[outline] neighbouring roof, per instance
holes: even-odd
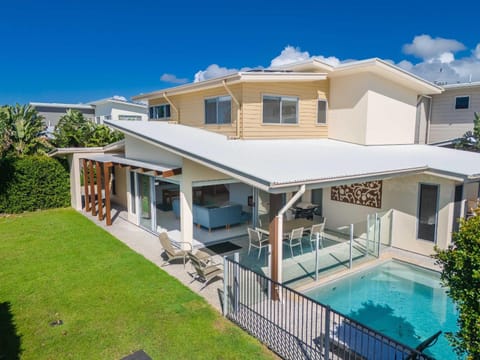
[[[93,105],[97,105],[107,103],[113,103],[142,108],[142,109],[146,109],[148,105],[135,102],[131,102],[121,97],[108,97],[110,98],[101,99],[89,102],[89,104]]]
[[[480,81],[475,82],[465,83],[447,84],[443,85],[443,88],[446,90],[462,89],[467,88],[480,87]]]
[[[88,104],[80,104],[60,103],[55,103],[35,102],[30,102],[30,105],[34,107],[41,107],[39,106],[48,107],[63,108],[84,109],[93,109],[92,105]]]
[[[480,154],[425,145],[400,145],[364,146],[328,139],[232,140],[223,135],[192,127],[175,124],[153,122],[106,121],[107,124],[125,133],[225,173],[233,177],[269,191],[303,184],[317,184],[328,186],[341,182],[364,181],[409,173],[418,173],[427,171],[438,175],[453,177],[459,180],[472,181],[480,178]]]
[[[229,85],[244,82],[267,82],[272,81],[276,82],[287,81],[313,81],[324,80],[327,78],[326,74],[317,72],[269,71],[246,71],[242,72],[236,72],[223,76],[198,82],[191,83],[138,95],[133,97],[134,100],[144,100],[163,96],[163,94],[174,95],[191,92],[201,89],[206,89],[221,86],[223,82],[227,83]]]

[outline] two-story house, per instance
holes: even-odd
[[[355,235],[374,242],[374,246],[387,246],[427,255],[431,254],[435,245],[445,249],[450,243],[452,231],[456,228],[456,219],[465,215],[465,202],[478,197],[480,176],[480,154],[471,153],[419,144],[419,105],[424,99],[443,92],[441,88],[377,58],[344,64],[334,67],[317,60],[296,63],[277,69],[243,72],[139,95],[134,99],[148,101],[149,122],[104,121],[125,134],[124,154],[116,156],[109,154],[75,154],[72,160],[72,206],[82,210],[82,188],[85,193],[86,209],[95,208],[95,190],[92,180],[80,188],[80,167],[92,172],[110,177],[111,169],[115,169],[116,193],[124,193],[120,205],[124,206],[130,221],[152,232],[168,231],[172,236],[186,242],[215,240],[245,234],[247,226],[258,226],[268,230],[272,247],[272,277],[282,281],[282,254],[283,226],[291,215],[288,208],[316,206],[317,212],[327,219],[326,227],[335,233],[354,228]]]
[[[471,83],[464,83],[443,85],[444,91],[440,94],[433,95],[431,99],[431,114],[428,126],[428,143],[433,144],[450,142],[461,137],[468,131],[473,131],[474,112],[480,112],[480,82],[473,82]]]

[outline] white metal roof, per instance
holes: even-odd
[[[64,108],[83,109],[93,109],[92,105],[88,104],[81,104],[61,103],[55,103],[35,102],[30,102],[30,105],[34,107],[40,107],[38,106],[49,107]]]
[[[248,181],[268,190],[302,184],[322,184],[326,186],[335,182],[375,179],[399,174],[429,171],[444,176],[450,176],[468,181],[480,178],[480,154],[436,147],[428,145],[400,145],[364,146],[327,139],[237,140],[230,140],[223,135],[196,128],[181,125],[155,122],[106,121],[106,123],[126,133],[223,172],[239,179]]]

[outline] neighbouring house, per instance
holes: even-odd
[[[167,231],[172,238],[191,243],[214,242],[246,234],[247,227],[259,227],[269,234],[272,251],[271,277],[283,282],[283,230],[295,215],[290,209],[316,209],[310,216],[323,216],[326,220],[327,234],[333,244],[346,234],[358,239],[356,250],[362,248],[362,257],[379,252],[381,248],[392,247],[425,255],[432,255],[434,246],[445,248],[451,243],[451,235],[457,226],[457,219],[468,215],[467,205],[478,200],[480,179],[480,154],[424,145],[420,135],[419,113],[424,112],[424,100],[442,93],[443,89],[380,59],[371,59],[332,66],[315,59],[274,69],[239,72],[217,78],[139,95],[134,99],[148,101],[149,121],[104,120],[106,124],[124,133],[125,139],[117,154],[108,153],[108,148],[93,153],[58,149],[54,155],[68,155],[71,161],[72,207],[96,213],[96,205],[105,201],[108,214],[110,210],[111,174],[115,179],[116,204],[130,221],[151,232]],[[83,167],[87,181],[81,187],[80,174]],[[105,216],[101,205],[99,216]]]
[[[45,118],[45,122],[48,128],[53,129],[57,125],[60,118],[66,114],[69,109],[78,111],[83,114],[86,119],[93,121],[95,117],[95,108],[88,104],[80,104],[58,103],[31,102],[30,104],[38,113]]]
[[[31,102],[30,105],[37,110],[38,113],[44,117],[49,132],[53,132],[54,128],[58,123],[59,119],[66,114],[68,110],[76,110],[82,113],[86,119],[99,124],[103,124],[104,119],[113,120],[126,120],[143,121],[147,120],[147,113],[148,107],[144,104],[128,101],[123,97],[115,96],[113,97],[99,100],[84,104],[52,103]]]
[[[480,112],[480,82],[473,82],[471,83],[464,83],[443,85],[444,92],[432,95],[431,99],[425,99],[426,102],[431,101],[431,114],[428,126],[428,134],[427,143],[432,144],[450,144],[455,140],[461,137],[468,131],[473,131],[473,121],[475,112]]]
[[[117,120],[140,121],[146,121],[148,117],[147,112],[148,108],[145,104],[127,101],[124,97],[115,96],[113,97],[89,102],[89,104],[95,108],[95,122],[98,124],[103,124],[105,120]]]

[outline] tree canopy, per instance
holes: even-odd
[[[46,127],[43,117],[39,115],[35,109],[29,105],[21,105],[17,104],[14,106],[3,106],[0,110],[0,154],[2,157],[8,154],[11,154],[19,156],[41,154],[46,153],[51,147],[44,133]]]
[[[68,110],[66,114],[60,118],[59,122],[55,128],[54,135],[53,144],[58,147],[88,147],[103,146],[117,141],[123,139],[123,133],[111,129],[105,125],[98,125],[86,119],[83,114],[76,110]]]
[[[476,112],[474,114],[474,126],[473,131],[468,131],[460,138],[456,144],[456,148],[463,150],[473,151],[480,152],[480,113]]]
[[[467,354],[468,359],[480,359],[480,216],[475,216],[467,220],[461,220],[460,230],[453,234],[453,243],[445,250],[436,249],[436,253],[433,257],[437,259],[437,264],[441,265],[443,269],[441,277],[443,285],[450,287],[448,291],[450,296],[456,304],[459,311],[459,331],[453,334],[447,334],[448,338],[458,355]]]

